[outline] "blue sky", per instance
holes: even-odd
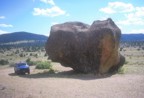
[[[0,34],[2,34],[20,31],[25,31],[38,34],[49,35],[50,29],[52,25],[59,23],[63,23],[69,21],[78,21],[86,23],[91,25],[94,20],[104,20],[108,18],[112,18],[118,26],[120,28],[121,28],[122,33],[144,33],[144,1],[142,0],[0,0]]]

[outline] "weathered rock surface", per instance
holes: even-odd
[[[61,63],[64,66],[73,68],[74,70],[86,73],[92,72],[97,73],[103,73],[112,72],[118,70],[118,68],[124,64],[125,60],[125,59],[119,52],[119,44],[121,33],[121,31],[110,18],[109,19],[102,21],[94,21],[92,25],[91,26],[80,22],[67,22],[62,24],[58,24],[51,27],[51,30],[50,35],[46,44],[46,51],[50,59],[53,61]]]

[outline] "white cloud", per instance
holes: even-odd
[[[133,5],[129,3],[117,2],[112,2],[108,4],[110,5],[109,6],[118,12],[123,12],[121,13],[126,12],[132,12],[134,10],[134,6]]]
[[[40,0],[41,2],[52,5],[56,5],[55,4],[53,0]]]
[[[117,21],[117,24],[124,25],[144,25],[144,7],[136,7],[133,5],[129,3],[119,2],[109,2],[107,6],[108,7],[101,8],[99,11],[103,12],[107,14],[113,14],[118,15],[115,13],[119,13],[119,15],[122,15],[125,19]]]
[[[132,34],[139,33],[144,33],[144,29],[140,29],[136,30],[132,30],[128,33],[134,33]]]
[[[56,6],[55,2],[53,1],[55,0],[39,0],[42,2],[46,4],[49,4],[53,7],[49,8],[38,8],[40,7],[34,8],[33,15],[35,16],[39,16],[39,15],[43,16],[54,17],[62,15],[69,16],[71,16],[67,13],[65,12],[67,11],[62,10],[60,7]]]
[[[52,17],[63,15],[67,14],[66,13],[66,12],[58,7],[59,6],[53,6],[52,8],[48,8],[44,9],[40,8],[34,8],[33,16],[34,15],[36,16],[39,15]]]
[[[9,24],[0,24],[0,27],[13,27],[13,25]]]
[[[137,17],[133,18],[126,18],[128,19],[118,21],[117,24],[126,25],[144,25],[144,19],[140,18],[135,18]]]
[[[99,11],[109,14],[116,13],[123,13],[130,12],[134,11],[134,6],[133,5],[129,3],[117,2],[109,2],[107,7],[101,8]]]
[[[112,14],[116,12],[112,9],[107,7],[105,8],[101,8],[100,11],[105,12],[103,13]]]
[[[9,32],[1,30],[0,29],[0,34],[4,34],[9,33]]]
[[[134,11],[130,13],[124,14],[126,18],[125,20],[118,21],[118,24],[127,25],[144,25],[144,7],[135,7],[135,10]]]
[[[137,17],[141,17],[144,16],[144,7],[137,7],[135,8],[136,10],[135,14]]]
[[[5,16],[0,16],[0,19],[5,19]]]

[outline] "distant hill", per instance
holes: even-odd
[[[15,33],[4,34],[0,35],[0,48],[4,48],[17,47],[28,47],[32,46],[36,47],[34,46],[39,47],[43,47],[45,44],[48,38],[47,36],[37,34],[26,32],[13,32]]]
[[[122,34],[121,39],[121,41],[144,41],[144,34]]]
[[[28,41],[32,40],[41,41],[47,40],[48,37],[47,36],[35,34],[27,32],[13,32],[15,33],[4,34],[0,35],[0,44],[5,43],[13,42],[22,41]]]

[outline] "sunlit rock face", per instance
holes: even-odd
[[[125,59],[119,52],[119,44],[121,33],[121,31],[112,20],[113,19],[109,19],[102,21],[94,21],[92,25],[88,25],[80,22],[67,22],[62,24],[58,24],[51,27],[51,30],[50,35],[47,41],[45,49],[49,57],[52,61],[61,63],[62,66],[69,67],[74,68],[72,69],[79,72],[90,73],[92,72],[97,73],[105,73],[117,71],[119,67],[123,65],[125,61]]]

